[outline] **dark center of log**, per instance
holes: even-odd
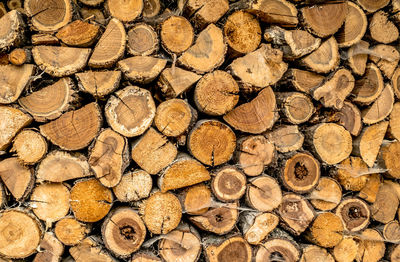
[[[302,180],[306,177],[308,176],[308,170],[306,166],[298,162],[295,165],[295,177],[300,180]]]
[[[269,257],[269,261],[274,262],[281,262],[286,261],[283,256],[280,252],[274,251],[276,252],[272,252]]]
[[[135,229],[131,226],[129,225],[118,228],[120,229],[120,234],[127,240],[135,240],[136,238],[136,234]]]
[[[357,219],[361,217],[361,212],[359,208],[355,207],[350,207],[348,213],[349,217],[353,219]]]

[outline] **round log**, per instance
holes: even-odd
[[[271,211],[279,206],[282,202],[282,193],[279,185],[273,177],[267,176],[260,176],[249,180],[249,183],[247,187],[246,196],[246,202],[252,207],[257,210],[265,212],[267,211]]]
[[[113,191],[117,199],[122,202],[127,202],[136,201],[149,197],[153,184],[152,178],[146,171],[142,170],[136,170],[124,174],[121,179],[121,180],[117,186],[113,187]]]
[[[211,186],[213,193],[218,200],[225,202],[229,202],[239,200],[244,194],[246,190],[246,176],[240,171],[236,168],[232,166],[226,166],[221,168],[216,171],[211,183]]]

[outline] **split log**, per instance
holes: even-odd
[[[299,235],[304,232],[315,217],[315,212],[309,202],[300,195],[289,193],[282,197],[282,202],[277,211],[281,219],[281,223],[283,223],[283,227],[287,228],[291,232],[295,235]]]
[[[389,248],[389,252],[387,253],[389,253],[388,258],[389,256],[390,261],[396,262],[400,260],[400,245],[394,245],[393,247]]]
[[[185,188],[178,196],[182,205],[184,212],[185,212],[191,215],[202,215],[208,211],[212,204],[212,194],[210,188],[203,183],[201,183],[196,185]]]
[[[161,9],[161,7],[160,0],[144,0],[144,5],[142,13],[142,16],[148,19],[149,19],[153,18],[158,15]],[[133,260],[131,261],[133,262]]]
[[[379,190],[374,203],[370,206],[371,212],[371,217],[375,220],[382,223],[387,223],[393,220],[396,214],[399,204],[399,200],[391,185],[385,182],[380,185]]]
[[[65,217],[60,220],[56,223],[54,228],[54,232],[58,240],[63,244],[69,246],[73,246],[77,245],[83,241],[86,236],[90,231],[89,226],[86,224],[78,221],[72,217]]]
[[[256,134],[262,133],[273,126],[278,117],[276,110],[276,101],[274,93],[270,87],[266,87],[258,93],[257,97],[247,103],[238,106],[224,116],[223,119],[230,125],[236,129],[245,132]]]
[[[205,243],[205,255],[208,262],[250,262],[252,258],[252,251],[250,246],[242,237],[236,236],[235,237],[223,238],[223,240],[215,239],[210,238],[209,243]]]
[[[38,34],[33,34],[31,37],[31,41],[34,46],[49,45],[55,45],[59,44],[59,39],[56,37],[48,33],[36,33]]]
[[[291,84],[297,91],[302,92],[309,94],[311,94],[311,90],[318,86],[322,83],[325,78],[324,76],[311,72],[298,69],[290,68],[288,72],[287,76]]]
[[[89,178],[91,179],[82,180],[75,183],[70,192],[70,207],[73,212],[76,219],[83,222],[96,222],[100,220],[106,216],[110,210],[112,205],[113,197],[111,190],[103,186],[98,180],[94,178]]]
[[[383,257],[385,253],[385,245],[384,240],[380,233],[377,231],[373,229],[367,229],[362,232],[361,237],[362,240],[361,247],[357,256],[359,259],[357,260],[368,261],[380,261]]]
[[[40,126],[40,132],[54,144],[58,145],[60,148],[68,150],[76,150],[84,148],[96,137],[100,129],[102,122],[102,117],[99,106],[95,103],[91,103],[81,108],[73,111],[67,112],[57,119]]]
[[[157,51],[158,51],[158,47],[159,43],[158,36],[154,29],[150,25],[142,23],[137,24],[128,31],[127,38],[127,49],[129,53],[135,56],[141,55],[146,56],[150,55]],[[146,1],[145,4],[148,3],[151,1]]]
[[[56,31],[66,25],[71,21],[72,17],[72,3],[68,0],[56,0],[52,1],[40,0],[26,0],[24,3],[24,9],[31,22],[35,30],[46,32],[52,32]]]
[[[0,163],[0,176],[5,185],[11,194],[17,201],[21,201],[25,199],[30,193],[34,185],[35,179],[31,168],[22,165],[19,160],[15,157],[3,159]]]
[[[363,201],[357,198],[347,198],[340,203],[336,209],[335,214],[340,217],[343,223],[344,228],[346,231],[355,232],[360,231],[364,229],[368,226],[370,218],[370,210],[368,205]]]
[[[278,106],[283,113],[286,120],[292,124],[299,124],[307,122],[311,118],[315,111],[315,108],[310,98],[305,94],[298,92],[285,92],[281,93],[275,93]]]
[[[352,94],[354,95],[353,102],[359,103],[363,105],[365,104],[369,104],[376,100],[379,96],[384,88],[383,78],[381,73],[378,67],[372,63],[368,63],[365,74],[362,79],[356,80],[354,90],[353,88]]]
[[[340,262],[355,261],[362,261],[360,260],[356,260],[361,244],[362,246],[361,241],[359,238],[350,236],[345,236],[341,242],[337,245],[334,248],[332,253],[336,261]]]
[[[105,107],[105,116],[109,125],[110,125],[113,130],[125,136],[130,137],[141,135],[149,128],[154,118],[156,109],[154,101],[149,91],[135,86],[129,86],[116,92],[109,98]]]
[[[101,25],[105,25],[106,24],[106,20],[104,14],[102,10],[98,9],[84,7],[79,9],[79,12],[82,17],[82,19],[87,20],[92,20],[96,22]]]
[[[177,149],[166,137],[159,133],[153,128],[149,128],[142,136],[133,143],[131,152],[131,156],[134,161],[143,169],[150,174],[154,175],[158,173],[163,169],[169,165],[175,159],[177,155]]]
[[[391,81],[392,86],[394,90],[394,92],[397,98],[400,98],[400,67],[397,67],[392,76]]]
[[[272,262],[281,259],[284,261],[299,261],[301,253],[299,247],[293,242],[286,239],[280,238],[272,238],[274,239],[269,239],[265,242],[261,244],[256,252],[255,257],[255,262]]]
[[[263,136],[259,135],[255,136],[244,137],[238,140],[237,144],[237,148],[236,157],[238,164],[245,174],[249,176],[258,176],[263,172],[265,167],[272,163],[276,158],[276,153],[274,145]]]
[[[194,100],[197,107],[200,111],[209,115],[215,116],[219,115],[223,115],[230,111],[235,107],[238,102],[239,98],[239,86],[230,74],[224,71],[216,70],[211,73],[204,75],[197,84],[194,93]]]
[[[335,176],[339,183],[343,186],[345,190],[358,191],[362,190],[366,185],[369,178],[368,175],[368,167],[364,161],[359,157],[350,156],[350,157],[346,159],[337,165],[337,171]]]
[[[338,111],[334,112],[331,116],[328,117],[329,121],[335,122],[341,125],[346,128],[346,130],[350,132],[350,134],[354,136],[358,136],[360,133],[363,127],[361,117],[361,113],[357,106],[348,101],[344,101],[343,103],[343,107]]]
[[[186,15],[191,17],[191,21],[194,25],[196,29],[202,29],[208,25],[208,24],[215,23],[229,10],[229,0],[203,0],[197,1],[199,0],[188,0],[186,3],[184,12]]]
[[[32,115],[36,122],[45,122],[49,120],[53,120],[61,116],[65,112],[70,110],[74,108],[78,101],[78,96],[71,78],[66,77],[59,80],[53,84],[45,87],[37,91],[31,93],[25,97],[21,97],[18,101],[22,108]]]
[[[91,175],[89,165],[85,156],[81,154],[76,154],[72,155],[67,152],[55,150],[46,155],[46,156],[40,163],[37,167],[36,176],[38,182],[48,181],[51,182],[62,182],[73,179],[86,177]]]
[[[374,40],[381,43],[388,44],[397,40],[399,36],[399,32],[396,26],[388,19],[388,15],[383,11],[379,11],[375,13],[374,13],[369,24],[369,29],[371,37]]]
[[[374,102],[371,106],[367,108],[362,111],[362,119],[364,123],[369,124],[374,124],[379,122],[383,120],[388,116],[389,116],[393,108],[393,105],[395,101],[394,94],[393,90],[390,84],[386,84],[380,95]]]
[[[46,228],[51,226],[51,224],[61,219],[67,215],[69,211],[69,206],[70,192],[67,186],[60,183],[50,183],[48,184],[42,184],[38,185],[34,188],[30,197],[30,206],[37,217],[41,220],[45,222]]]
[[[161,91],[166,98],[173,98],[177,97],[183,93],[191,88],[201,77],[201,76],[190,71],[184,70],[178,67],[168,68],[164,69],[160,75],[159,79],[157,83]]]
[[[346,2],[348,10],[347,14],[342,27],[339,29],[335,35],[339,47],[349,47],[360,42],[366,32],[368,24],[367,18],[365,14],[361,8],[356,4],[352,2]]]
[[[389,2],[389,0],[357,0],[358,4],[365,10],[370,13],[372,13],[386,6]]]
[[[102,234],[102,238],[106,247],[113,252],[116,256],[121,257],[128,257],[134,252],[138,250],[141,246],[146,236],[146,228],[138,213],[131,208],[127,207],[120,207],[113,210],[105,219],[102,225],[101,230]]]
[[[4,106],[0,106],[0,119],[2,119],[2,123],[0,133],[0,150],[5,150],[19,131],[32,122],[32,118],[27,114],[16,108]]]
[[[2,28],[2,31],[0,35],[0,51],[5,51],[12,47],[17,47],[23,44],[24,40],[24,29],[25,25],[24,21],[20,12],[14,10],[4,14],[0,19],[0,24]]]
[[[284,168],[280,175],[281,180],[284,186],[288,189],[295,192],[300,193],[304,193],[309,192],[314,189],[318,182],[320,177],[320,164],[311,154],[307,153],[297,153],[288,159],[283,164]]]
[[[361,156],[363,160],[369,167],[373,166],[377,157],[384,137],[388,126],[388,121],[384,121],[364,128],[362,132],[353,142],[353,155]]]
[[[218,27],[213,24],[211,24],[204,29],[204,30],[200,32],[194,44],[179,57],[178,62],[185,67],[189,68],[197,73],[202,74],[209,72],[220,66],[223,62],[225,53],[227,48],[224,39],[222,31]]]
[[[399,102],[395,102],[397,103],[394,103],[393,109],[390,115],[389,126],[390,127],[389,129],[390,133],[393,137],[399,141],[400,141],[400,104]]]
[[[82,47],[89,47],[95,42],[98,35],[100,31],[99,30],[100,27],[97,25],[89,23],[80,20],[76,20],[71,23],[67,25],[62,28],[57,32],[56,37],[61,41],[67,45],[71,46]]]
[[[178,226],[181,220],[182,214],[182,208],[180,203],[177,197],[171,193],[167,192],[167,193],[156,192],[146,199],[141,209],[141,213],[143,214],[143,220],[147,228],[151,233],[156,234],[167,234]]]
[[[154,255],[154,254],[146,252],[136,252],[129,261],[132,262],[161,262],[161,259]],[[149,0],[147,1],[151,1],[153,0]]]
[[[382,232],[382,234],[385,239],[386,240],[394,242],[399,242],[400,240],[400,225],[398,221],[394,220],[395,221],[391,221],[384,225]]]
[[[273,177],[267,176],[260,176],[249,180],[246,193],[246,203],[253,208],[260,211],[266,212],[271,211],[279,206],[282,202],[282,193],[279,185]]]
[[[319,48],[314,51],[310,54],[301,59],[300,58],[300,63],[306,67],[317,73],[327,73],[331,71],[337,67],[340,61],[340,58],[338,49],[338,45],[334,37],[330,37],[330,38],[322,43]]]
[[[162,46],[166,51],[172,54],[180,54],[186,51],[192,45],[194,37],[194,31],[192,26],[190,22],[185,18],[181,16],[171,16],[163,21],[161,25],[160,37]]]
[[[301,257],[300,262],[334,262],[335,260],[330,253],[328,253],[326,249],[313,245],[307,245],[307,246],[303,248]]]
[[[261,29],[260,24],[256,18],[252,15],[242,10],[240,10],[231,14],[227,19],[224,25],[224,35],[226,39],[227,43],[229,47],[229,52],[234,56],[238,55],[245,54],[252,52],[258,47],[261,41]]]
[[[329,177],[321,177],[316,187],[310,192],[308,197],[313,207],[319,210],[328,211],[333,209],[340,203],[342,196],[342,190],[340,184],[335,180]]]
[[[256,15],[264,22],[268,23],[277,24],[284,27],[294,27],[298,24],[298,20],[297,15],[298,12],[295,6],[291,3],[285,0],[263,0],[261,1],[250,1],[247,8],[247,11]]]
[[[64,251],[64,247],[62,243],[56,238],[52,232],[46,232],[40,242],[38,248],[40,252],[36,254],[35,259],[34,257],[33,262],[42,262],[46,261],[51,262],[57,262],[61,260],[61,257]]]
[[[241,221],[243,234],[245,239],[249,244],[254,245],[258,245],[262,243],[268,236],[278,225],[279,221],[279,217],[273,213],[265,212],[266,213],[247,212],[242,215]]]
[[[237,77],[241,79],[241,81],[249,85],[261,88],[274,84],[280,80],[287,69],[288,65],[282,61],[283,56],[283,52],[278,49],[272,48],[271,44],[261,44],[260,48],[242,57],[235,59],[229,66],[232,74]]]
[[[378,174],[371,174],[368,179],[366,185],[360,190],[359,197],[362,198],[371,203],[374,203],[376,200],[377,195],[381,184],[382,184],[382,180],[380,175]]]
[[[341,28],[347,16],[348,12],[348,7],[346,2],[342,3],[333,3],[318,5],[317,6],[305,7],[301,10],[305,25],[309,30],[319,37],[324,38],[334,34]]]
[[[390,79],[392,76],[397,66],[400,59],[400,54],[398,50],[392,46],[380,44],[375,46],[371,48],[371,54],[369,55],[369,59],[379,67],[379,68],[386,77]]]
[[[282,125],[275,128],[275,129],[264,134],[269,141],[274,144],[277,151],[283,153],[299,150],[302,146],[304,141],[304,136],[299,130],[297,125]]]
[[[75,48],[71,47],[47,46],[41,45],[33,47],[32,52],[35,63],[44,71],[52,76],[57,77],[61,77],[71,75],[83,69],[86,65],[88,58],[90,54],[91,50],[87,48]]]
[[[306,234],[306,238],[311,242],[316,244],[322,247],[328,248],[333,247],[340,243],[343,238],[343,234],[344,228],[341,220],[339,216],[329,212],[325,212],[318,215],[312,223],[309,229]]]
[[[158,185],[161,191],[164,192],[189,186],[203,182],[209,180],[211,178],[206,168],[200,163],[189,156],[185,154],[181,153],[166,169],[162,171],[161,175],[158,181]]]
[[[35,253],[42,237],[43,229],[40,223],[35,216],[22,209],[10,209],[1,211],[0,222],[0,238],[1,244],[0,253],[3,257],[19,259],[25,258]]]
[[[190,152],[194,157],[204,164],[212,166],[216,166],[225,163],[231,159],[236,146],[236,135],[228,126],[216,120],[203,120],[196,123],[196,124],[190,132],[188,136],[188,141],[187,145]]]
[[[87,237],[79,244],[69,249],[69,252],[73,258],[76,262],[95,261],[112,262],[116,262],[117,260],[113,258],[110,254],[106,252],[105,248],[100,245],[98,240],[92,237]]]
[[[8,58],[11,64],[12,63],[14,65],[20,66],[24,64],[27,64],[32,62],[32,57],[30,49],[16,48],[9,54]]]
[[[388,169],[387,170],[387,174],[391,177],[396,179],[400,178],[400,164],[398,160],[397,162],[397,159],[400,153],[400,142],[397,141],[392,143],[382,146],[378,162],[380,167]]]
[[[97,98],[103,98],[116,90],[119,86],[121,78],[121,71],[84,71],[86,72],[76,73],[75,76],[78,81],[78,86],[81,90],[90,94]]]
[[[343,127],[339,125],[332,123],[323,123],[312,127],[308,130],[306,134],[309,142],[313,150],[322,161],[328,164],[336,164],[340,162],[349,157],[352,151],[352,138],[349,132]]]
[[[151,176],[146,172],[142,170],[136,170],[131,172],[126,173],[122,176],[121,180],[117,186],[113,187],[113,191],[117,199],[122,202],[127,202],[136,201],[149,197],[153,184]]]
[[[366,65],[368,57],[367,51],[369,47],[369,43],[365,41],[362,40],[350,47],[347,54],[348,58],[348,64],[350,67],[353,73],[359,75],[364,75],[366,69]]]
[[[136,82],[143,84],[149,83],[155,79],[161,72],[165,67],[167,63],[167,60],[148,56],[135,56],[119,61],[118,64],[118,68],[123,72],[125,77],[131,81]]]
[[[225,202],[229,202],[239,200],[244,194],[246,190],[246,176],[239,170],[233,166],[224,166],[216,171],[212,180],[211,185],[212,191],[215,197],[219,200]]]
[[[34,164],[38,162],[46,155],[48,147],[47,142],[39,133],[29,129],[25,129],[20,132],[14,139],[12,149],[11,147],[10,152],[15,152],[19,160],[21,160],[25,164]]]
[[[0,65],[0,104],[9,104],[15,102],[31,82],[31,78],[35,72],[35,66],[31,64],[21,65],[23,66],[7,65]]]
[[[197,113],[190,105],[186,100],[178,99],[173,99],[162,102],[158,105],[154,120],[154,124],[160,132],[166,136],[178,137],[186,132],[196,121],[197,117]]]
[[[143,10],[144,6],[143,0],[130,0],[126,1],[118,0],[107,0],[105,3],[105,8],[110,15],[123,22],[132,22],[138,18],[141,14]]]
[[[100,132],[99,136],[96,139],[93,147],[89,151],[90,156],[88,162],[96,177],[105,187],[113,187],[119,184],[121,180],[123,172],[129,164],[128,142],[126,138],[120,135],[111,129],[107,128]]]

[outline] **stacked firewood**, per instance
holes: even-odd
[[[400,0],[241,0],[237,1],[219,0],[7,0],[0,4],[0,261],[28,261],[45,262],[68,261],[193,262],[197,261],[220,262],[280,261],[351,262],[400,261],[400,182],[400,83],[399,50]]]

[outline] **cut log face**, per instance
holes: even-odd
[[[76,20],[61,29],[57,32],[56,37],[61,40],[65,44],[70,46],[85,47],[91,46],[95,41],[100,31],[99,30],[100,27],[97,25],[78,20]]]
[[[278,117],[276,112],[276,101],[274,93],[270,87],[267,87],[260,91],[256,98],[249,102],[241,105],[235,108],[223,117],[226,122],[233,127],[243,132],[249,132],[247,133],[257,134],[261,133],[265,131],[273,126]]]
[[[56,223],[54,228],[54,232],[58,240],[62,242],[65,245],[69,246],[73,246],[79,244],[86,236],[89,232],[90,231],[87,225],[78,221],[75,219],[71,217],[67,217],[60,220]]]
[[[45,156],[47,152],[48,147],[47,142],[39,133],[29,129],[25,129],[18,134],[13,141],[13,146],[10,150],[10,152],[15,152],[20,160],[25,164],[34,164],[41,160]]]
[[[328,211],[333,209],[340,203],[342,196],[342,190],[339,183],[335,180],[331,178],[327,177],[321,177],[317,185],[314,190],[310,192],[309,197],[310,201],[314,208],[324,211]]]
[[[352,92],[354,96],[353,101],[362,104],[369,104],[378,98],[382,91],[384,87],[383,78],[381,73],[378,67],[372,63],[368,63],[364,77],[355,81],[355,86]]]
[[[167,60],[148,56],[135,56],[119,61],[118,64],[119,68],[129,80],[140,83],[145,84],[149,83],[155,79],[161,72],[165,67],[167,63]]]
[[[336,246],[334,248],[332,253],[336,261],[344,262],[345,261],[352,261],[356,260],[359,249],[361,249],[361,240],[357,237],[349,236],[345,236],[341,242]]]
[[[339,30],[335,35],[335,37],[337,40],[339,47],[349,47],[359,42],[363,37],[366,31],[368,24],[367,18],[365,14],[361,8],[356,4],[352,2],[346,2],[348,10],[343,26]]]
[[[400,59],[400,54],[398,50],[392,46],[380,44],[375,46],[371,48],[371,54],[369,55],[369,59],[379,67],[379,68],[382,72],[387,78],[391,78],[397,66]]]
[[[120,207],[113,210],[105,220],[102,225],[102,234],[104,243],[106,247],[119,257],[127,257],[140,248],[146,236],[146,228],[142,220],[138,214],[132,208],[126,207]]]
[[[371,174],[365,186],[361,189],[359,194],[357,195],[361,198],[371,203],[374,203],[376,200],[377,195],[379,190],[379,188],[382,182],[381,176],[378,174]]]
[[[364,53],[368,50],[369,46],[369,43],[365,41],[362,40],[355,44],[349,48],[348,53],[348,63],[353,73],[359,75],[364,75],[366,69],[366,65],[368,57],[368,54]]]
[[[22,66],[6,65],[0,65],[0,104],[9,104],[15,102],[19,97],[24,89],[28,86],[31,81],[30,80],[34,73],[35,65],[27,64]]]
[[[369,124],[374,124],[379,122],[383,120],[388,116],[389,116],[393,108],[394,100],[395,102],[394,94],[393,90],[390,84],[386,84],[385,88],[383,90],[380,95],[374,102],[371,106],[367,108],[362,111],[362,119],[364,123]]]
[[[95,6],[99,5],[105,1],[103,0],[78,0],[82,3],[89,6]]]
[[[181,16],[171,16],[163,21],[161,25],[161,30],[160,34],[162,46],[167,52],[179,54],[185,51],[192,45],[194,37],[194,31],[192,26],[190,22],[185,18]]]
[[[69,252],[74,260],[78,262],[93,261],[112,262],[116,262],[117,260],[112,257],[108,252],[106,252],[105,248],[99,244],[96,240],[90,237],[87,237],[79,244],[69,249]]]
[[[136,201],[140,200],[149,196],[153,185],[152,177],[146,172],[142,170],[137,170],[135,171],[126,173],[122,177],[121,181],[117,186],[113,187],[113,191],[117,199],[122,202],[127,202]]]
[[[219,245],[210,245],[205,248],[206,257],[207,261],[212,262],[250,262],[252,258],[252,251],[250,245],[242,238],[238,236],[232,237],[227,239]]]
[[[399,32],[397,28],[394,24],[394,23],[389,20],[387,15],[386,13],[382,11],[378,11],[373,15],[369,25],[369,29],[371,37],[374,40],[381,43],[388,44],[397,40],[399,36]]]
[[[379,190],[377,194],[375,202],[371,206],[371,215],[373,219],[379,222],[383,223],[387,223],[393,220],[396,214],[399,204],[399,200],[395,192],[390,184],[384,182],[380,185]]]
[[[171,68],[167,68],[163,70],[159,78],[158,85],[166,98],[174,98],[186,91],[196,83],[201,77],[201,76],[192,72],[182,69],[178,67]]]
[[[272,262],[277,260],[274,259],[281,259],[284,261],[298,261],[300,257],[300,251],[298,247],[294,245],[291,241],[285,239],[273,238],[275,239],[270,239],[260,245],[255,255],[255,262],[261,262],[263,261],[268,262]]]
[[[16,156],[14,157],[5,159],[0,162],[0,176],[5,185],[12,195],[17,201],[20,201],[27,197],[32,189],[35,179],[33,173],[31,169],[22,165]]]
[[[238,164],[245,174],[249,176],[257,176],[261,174],[264,170],[265,166],[271,164],[276,157],[276,153],[275,148],[272,142],[268,141],[264,136],[261,135],[257,136],[251,136],[242,138],[238,142],[238,148],[237,153]]]
[[[158,36],[154,29],[151,26],[144,23],[140,23],[131,28],[128,32],[127,49],[129,53],[136,56],[138,55],[147,56],[152,54],[158,50],[159,43]],[[145,4],[148,3],[151,1],[146,1]]]
[[[338,48],[338,45],[334,37],[332,37],[322,43],[319,48],[314,51],[300,60],[301,63],[308,68],[318,73],[327,73],[331,71],[339,65],[340,59]],[[328,6],[330,5],[325,5]]]
[[[321,84],[325,78],[324,76],[311,72],[298,69],[289,69],[288,71],[288,75],[291,83],[297,91],[298,91],[310,94],[312,89],[313,89]]]
[[[370,210],[368,205],[363,201],[357,198],[349,198],[343,200],[336,209],[335,214],[339,216],[343,223],[345,231],[355,232],[360,231],[367,227],[369,223],[370,215]]]
[[[95,138],[99,131],[102,123],[102,118],[99,106],[95,103],[91,103],[77,110],[67,112],[57,119],[40,126],[41,133],[53,143],[59,146],[60,148],[68,150],[77,150],[86,147]]]
[[[399,222],[394,220],[390,222],[385,225],[382,234],[386,241],[387,240],[395,242],[399,242],[400,240],[400,226]]]
[[[392,78],[391,79],[391,83],[394,90],[394,92],[397,98],[400,98],[400,67],[397,67],[393,74]]]
[[[212,205],[212,194],[210,188],[203,183],[201,183],[196,185],[188,187],[181,193],[179,197],[183,208],[185,212],[191,215],[200,215],[206,213]]]
[[[244,232],[244,237],[249,244],[254,245],[259,245],[262,241],[266,239],[269,234],[278,226],[279,222],[279,217],[276,215],[272,213],[264,212],[266,213],[261,213],[255,216],[253,224]]]
[[[284,153],[297,150],[301,148],[303,144],[304,140],[304,136],[299,130],[297,125],[282,125],[271,131],[265,133],[266,138],[272,143],[273,143],[275,147],[278,152]]]
[[[121,78],[121,71],[86,71],[84,72],[75,74],[76,79],[78,80],[78,84],[79,88],[85,92],[89,93],[97,98],[103,98],[116,90],[119,86]]]
[[[55,45],[59,44],[59,39],[56,37],[48,33],[38,33],[31,36],[31,41],[34,46],[47,45]]]
[[[91,67],[98,68],[110,67],[116,63],[124,54],[126,45],[126,34],[124,26],[118,19],[112,18],[108,24],[102,36],[97,43],[89,60],[87,64]],[[126,7],[126,4],[120,4]]]
[[[290,231],[296,235],[299,235],[306,230],[309,225],[314,218],[315,214],[314,210],[308,201],[301,196],[291,193],[284,195],[281,204],[278,209],[278,213],[285,227]]]
[[[35,253],[42,237],[43,230],[39,221],[32,215],[24,210],[16,209],[9,209],[1,212],[0,221],[0,239],[1,243],[0,254],[7,258],[13,258],[20,259],[25,258]]]
[[[185,7],[186,11],[189,11],[188,16],[191,16],[191,20],[194,25],[197,29],[202,29],[206,26],[211,23],[216,23],[229,9],[229,1],[225,0],[199,0],[201,1],[193,0],[188,0]]]
[[[45,122],[49,120],[54,120],[73,107],[77,100],[77,95],[74,89],[74,84],[71,78],[66,77],[61,79],[53,84],[45,87],[26,96],[19,99],[18,101],[21,106],[24,109],[34,117],[35,121],[41,122]]]
[[[222,64],[224,60],[224,56],[227,48],[224,39],[222,31],[218,27],[213,24],[211,24],[201,31],[196,40],[194,45],[193,45],[179,57],[178,62],[187,68],[191,69],[197,73],[202,74],[213,70],[218,67]]]
[[[212,166],[216,166],[225,163],[231,159],[236,146],[236,135],[228,126],[216,120],[204,120],[198,122],[189,134],[187,143],[190,153],[197,159],[204,164]]]
[[[335,260],[332,256],[326,249],[313,245],[309,245],[302,249],[302,255],[300,261],[301,262],[321,262],[319,261],[328,262],[334,262]]]
[[[284,167],[283,173],[281,175],[281,179],[284,185],[290,190],[300,193],[310,192],[317,184],[319,180],[320,176],[320,167],[319,163],[311,154],[307,153],[297,153],[285,162]]]
[[[298,23],[297,10],[293,4],[285,0],[263,0],[261,1],[252,1],[247,11],[256,15],[264,22],[269,23],[277,24],[284,27],[295,27]]]
[[[89,164],[95,175],[104,186],[109,187],[114,187],[120,183],[125,168],[129,165],[128,142],[126,138],[120,135],[111,129],[104,129],[96,139],[94,146],[90,151]]]
[[[16,48],[13,51],[12,50],[8,56],[8,58],[11,64],[19,66],[24,64],[26,63],[30,63],[31,61],[31,53],[30,49]]]
[[[49,46],[39,45],[41,46],[36,46],[32,49],[32,53],[35,63],[43,70],[47,73],[55,77],[61,77],[71,75],[83,69],[86,65],[91,50],[87,48],[80,48],[53,46]]]
[[[364,188],[368,180],[368,167],[364,161],[360,158],[351,156],[337,165],[337,170],[336,177],[339,183],[343,186],[345,190],[359,191]]]
[[[158,15],[161,9],[161,7],[160,0],[145,0],[144,3],[143,11],[142,12],[142,16],[149,19],[149,18],[153,18]],[[131,261],[133,262],[133,260]]]
[[[359,135],[363,127],[361,119],[361,113],[357,106],[348,101],[344,101],[343,103],[343,107],[338,111],[334,113],[332,117],[332,121],[337,123],[345,127],[347,131],[349,131],[351,135],[355,136]]]
[[[389,2],[389,0],[357,0],[358,4],[365,10],[370,13],[372,13],[386,6]]]
[[[231,70],[233,75],[238,77],[245,83],[253,86],[262,88],[275,83],[282,78],[283,74],[287,71],[288,65],[282,61],[283,55],[282,51],[278,49],[272,48],[271,44],[261,44],[260,48],[242,57],[235,59],[229,66]]]
[[[282,193],[279,185],[275,179],[269,176],[260,176],[249,180],[249,183],[247,187],[246,196],[246,202],[252,207],[260,211],[266,212],[271,211],[276,208],[281,204],[282,200]]]
[[[396,102],[393,107],[393,109],[390,115],[390,119],[389,123],[390,129],[390,134],[399,141],[400,139],[400,103],[398,102]]]
[[[340,110],[343,106],[344,101],[351,92],[355,86],[354,82],[354,78],[350,71],[345,69],[339,69],[329,80],[322,85],[313,90],[312,93],[315,100],[320,100],[322,104],[326,107],[332,107]]]
[[[302,93],[298,92],[286,92],[282,93],[276,93],[276,97],[278,106],[282,110],[286,120],[293,124],[299,124],[307,122],[311,118],[315,111],[315,108],[310,98],[306,95]]]
[[[72,187],[70,195],[70,205],[76,219],[83,222],[95,222],[100,220],[106,216],[110,210],[112,205],[113,197],[111,190],[103,186],[97,179],[92,178],[85,180],[79,181]]]
[[[36,177],[39,182],[45,181],[54,182],[62,182],[73,179],[86,177],[91,175],[89,169],[89,165],[85,156],[80,154],[72,155],[66,152],[62,151],[52,151],[42,160],[38,166],[36,173]]]
[[[57,0],[53,1],[37,0],[28,0],[24,2],[24,8],[27,15],[30,19],[30,21],[35,29],[39,31],[52,32],[57,30],[66,25],[71,21],[72,17],[72,6],[70,0]]]
[[[154,101],[149,91],[135,86],[129,86],[114,93],[114,95],[109,98],[105,107],[105,116],[109,125],[111,126],[113,130],[125,136],[130,137],[141,135],[149,128],[154,118],[156,109]]]
[[[246,54],[255,50],[259,45],[261,41],[261,28],[259,23],[257,19],[252,15],[244,11],[240,10],[235,12],[228,17],[225,23],[224,28],[224,35],[226,38],[227,44],[234,54]]]
[[[5,150],[11,142],[17,133],[23,128],[28,125],[32,122],[32,118],[27,114],[23,113],[21,110],[11,107],[4,106],[0,106],[0,117],[1,121],[0,126],[0,150]]]
[[[140,137],[132,146],[131,155],[132,159],[143,169],[152,175],[156,174],[166,167],[176,158],[177,152],[177,148],[165,137],[161,134],[157,132],[154,128],[150,128],[147,132]]]
[[[179,155],[177,159],[163,171],[158,182],[159,187],[161,190],[163,192],[189,186],[209,180],[211,178],[208,171],[202,164],[197,161],[186,155],[182,154],[183,155]]]
[[[105,4],[105,8],[110,14],[112,16],[123,22],[131,22],[138,18],[141,14],[143,10],[144,6],[143,0],[127,0],[129,1],[121,0],[107,0]]]
[[[344,228],[340,217],[334,214],[329,212],[325,212],[318,215],[312,223],[306,236],[308,240],[322,247],[328,248],[336,246],[343,238],[343,234]]]
[[[34,257],[33,262],[41,262],[46,261],[53,262],[60,261],[62,255],[64,251],[64,247],[62,243],[55,237],[53,233],[49,232],[46,232],[41,240],[38,248],[41,252],[36,254],[35,259]]]
[[[155,255],[151,253],[149,254],[146,252],[136,252],[131,259],[130,262],[161,262],[161,259],[156,256]]]
[[[228,203],[224,204],[219,207],[212,208],[202,215],[189,217],[189,220],[195,225],[201,229],[207,231],[214,233],[218,235],[223,235],[231,231],[235,225],[238,219],[239,214],[238,209],[238,202],[234,202],[232,203]]]
[[[156,192],[147,199],[146,200],[142,211],[143,215],[143,219],[146,226],[149,231],[154,234],[167,234],[178,226],[181,220],[182,214],[182,208],[180,203],[177,197],[171,193],[167,192],[167,193]]]
[[[51,226],[51,224],[59,220],[67,215],[69,211],[69,203],[70,193],[68,188],[64,185],[60,183],[51,183],[47,184],[42,184],[38,185],[33,189],[32,194],[30,198],[30,205],[32,208],[35,215],[41,220],[45,222],[47,226]]]
[[[6,13],[5,11],[4,15],[0,16],[0,24],[2,28],[0,32],[0,51],[4,51],[8,49],[13,46],[17,46],[23,43],[23,33],[25,24],[22,17],[21,13],[15,10]]]
[[[348,7],[346,2],[344,3],[336,3],[307,7],[303,8],[302,11],[303,18],[306,25],[313,33],[320,37],[324,38],[329,36],[337,32],[344,22],[348,13]]]
[[[399,161],[395,160],[399,157],[400,153],[400,142],[396,141],[396,142],[386,145],[383,146],[380,153],[380,158],[379,160],[383,167],[387,168],[388,175],[392,177],[393,178],[400,178],[400,165]]]
[[[364,262],[365,261],[378,261],[382,259],[385,253],[385,245],[384,240],[380,233],[377,230],[373,229],[367,229],[362,232],[361,237],[362,241],[361,245],[362,247],[357,256],[358,257],[362,257]]]
[[[307,31],[301,30],[288,30],[290,31],[285,31],[284,34],[285,41],[290,48],[290,54],[288,54],[284,53],[284,57],[285,56],[292,59],[294,58],[298,58],[302,56],[306,55],[317,49],[320,45],[322,41],[318,38],[314,37],[309,33]]]
[[[233,166],[225,166],[217,171],[214,176],[211,184],[212,190],[216,198],[221,201],[226,202],[235,201],[240,199],[244,194],[246,190],[246,177],[243,173]]]
[[[79,12],[82,17],[82,19],[91,20],[92,20],[100,24],[101,25],[105,25],[107,21],[106,20],[103,11],[99,9],[90,8],[86,7],[82,7],[80,10],[79,8]]]

